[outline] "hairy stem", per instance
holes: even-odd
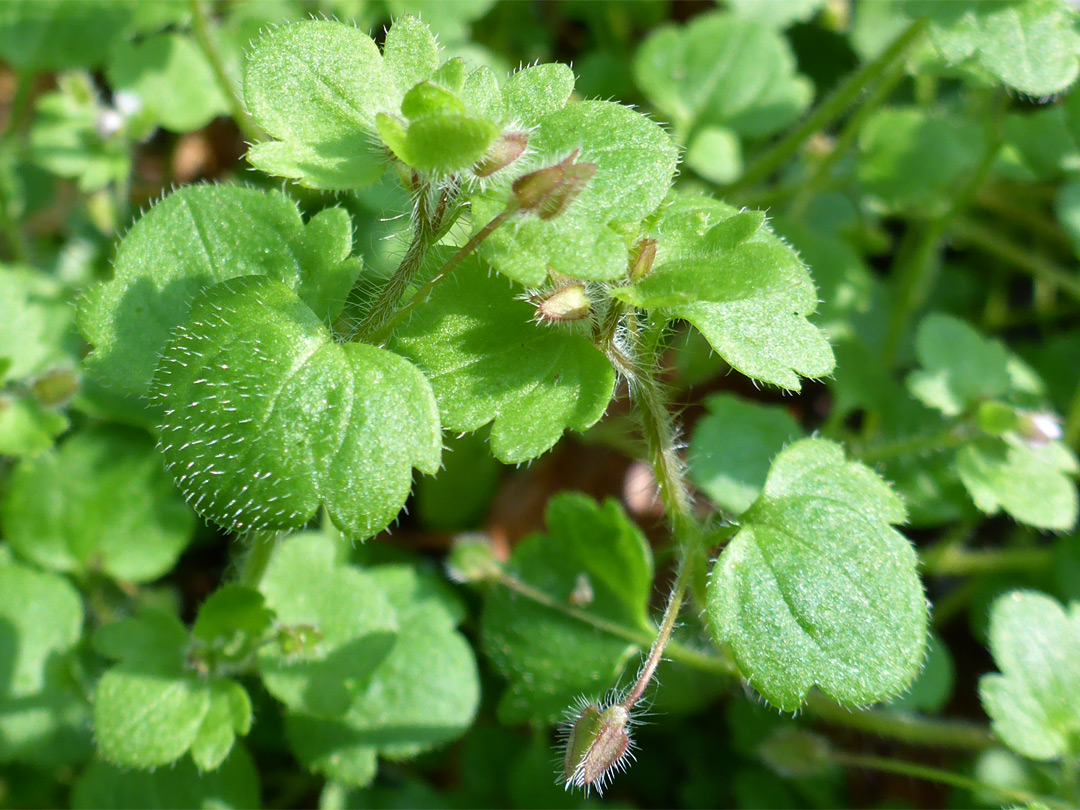
[[[476,250],[479,245],[518,211],[514,205],[509,206],[497,215],[446,261],[429,280],[418,288],[405,305],[387,314],[377,328],[371,330],[366,337],[366,341],[377,345],[388,339],[396,328],[410,316],[413,311],[427,300],[433,290]],[[358,337],[363,337],[365,331],[362,323]],[[396,293],[398,301],[404,291],[403,287]]]
[[[980,750],[994,744],[994,738],[986,727],[968,722],[933,718],[890,710],[845,708],[816,693],[810,693],[804,708],[810,714],[828,723],[904,742],[929,746],[970,750]],[[506,573],[497,578],[497,583],[540,605],[643,648],[656,642],[653,634],[609,621],[550,596]],[[731,658],[714,649],[705,650],[669,638],[663,653],[666,658],[693,669],[726,678],[737,679],[741,675]]]
[[[244,538],[248,548],[242,559],[239,577],[239,584],[252,588],[257,588],[261,581],[268,567],[274,552],[283,533],[278,531],[268,530],[259,530],[248,533]]]
[[[1041,804],[1053,808],[1065,808],[1069,806],[1052,798],[1033,794],[1026,791],[1011,789],[983,783],[963,775],[919,763],[883,757],[834,752],[830,754],[830,759],[840,765],[886,772],[939,783],[967,790],[972,793],[989,792],[996,794],[1006,801],[1029,805]]]
[[[926,19],[918,19],[910,24],[877,58],[865,65],[833,90],[809,116],[749,166],[737,183],[724,190],[728,192],[746,188],[765,179],[792,157],[806,140],[841,116],[868,84],[875,81],[897,61],[922,34],[926,26]]]
[[[452,205],[449,192],[442,192],[437,201],[432,199],[430,186],[422,184],[418,188],[415,215],[415,227],[412,240],[396,270],[383,287],[378,297],[359,324],[351,340],[375,343],[375,339],[398,310],[403,295],[412,284],[423,265],[429,251],[444,235],[448,226],[446,221],[455,218],[447,212]]]
[[[206,56],[219,86],[225,98],[233,120],[243,136],[249,143],[253,144],[265,139],[266,135],[256,123],[242,103],[236,87],[227,70],[213,30],[211,21],[204,0],[189,0],[193,18],[193,33],[198,44]]]

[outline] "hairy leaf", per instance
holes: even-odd
[[[1041,761],[1080,755],[1080,604],[1073,602],[1065,609],[1051,597],[1032,591],[1013,591],[998,598],[991,609],[989,639],[994,660],[1001,672],[985,675],[979,681],[979,693],[985,710],[991,718],[996,735],[1008,746],[1024,756]]]
[[[1070,530],[1076,525],[1078,512],[1078,494],[1074,478],[1080,471],[1075,455],[1062,443],[1056,442],[1041,446],[1030,446],[1012,434],[1000,439],[984,438],[962,447],[956,455],[956,467],[961,480],[979,509],[988,514],[994,514],[1002,509],[1018,521],[1047,530]]]
[[[666,194],[675,170],[677,151],[667,134],[656,124],[635,111],[613,102],[587,101],[568,105],[540,117],[529,139],[529,156],[513,164],[527,171],[556,164],[578,149],[578,161],[597,165],[594,176],[564,212],[548,221],[528,216],[496,230],[482,245],[483,254],[499,272],[525,285],[540,286],[551,271],[574,278],[604,280],[624,276],[628,261],[626,238],[619,227],[636,224],[653,212]],[[472,219],[474,231],[479,230],[505,207],[508,189],[500,188],[473,197]]]
[[[669,317],[686,319],[702,333],[714,349],[735,369],[753,378],[792,390],[800,390],[800,376],[819,377],[831,373],[835,361],[826,337],[806,319],[817,307],[817,294],[812,281],[798,254],[772,233],[759,212],[743,212],[709,197],[680,198],[664,209],[655,228],[658,250],[653,270],[638,284],[616,289],[613,294],[635,305],[661,308]]]
[[[348,218],[331,210],[312,219],[305,228],[294,202],[280,191],[263,192],[241,187],[193,185],[169,195],[142,217],[119,244],[113,279],[88,288],[79,303],[78,326],[94,350],[86,361],[89,367],[109,383],[137,394],[147,393],[159,357],[173,328],[186,321],[192,301],[200,291],[218,282],[239,276],[266,275],[299,290],[312,307],[332,296],[322,294],[322,274],[357,273],[353,262],[342,271],[340,263],[346,260],[342,250],[351,236]],[[325,319],[336,313],[324,309],[316,314]]]
[[[336,344],[322,322],[286,285],[265,276],[250,276],[213,286],[192,305],[187,323],[177,329],[164,350],[152,392],[163,407],[162,454],[180,489],[198,512],[230,530],[301,528],[325,505],[334,523],[351,538],[367,538],[386,527],[402,509],[411,487],[413,467],[432,474],[438,469],[441,445],[438,410],[429,385],[417,369],[398,355],[365,344]]]
[[[823,439],[805,439],[790,446],[775,459],[761,496],[743,517],[740,530],[721,555],[710,577],[707,614],[717,643],[728,641],[741,671],[766,699],[787,712],[798,708],[814,684],[839,703],[863,705],[895,696],[910,684],[921,667],[927,628],[926,599],[916,571],[917,557],[910,543],[891,526],[906,517],[901,501],[873,471],[858,463],[846,461],[841,447]]]
[[[457,431],[474,431],[491,421],[490,443],[495,456],[506,463],[525,462],[549,450],[567,429],[585,430],[601,418],[613,394],[615,375],[610,363],[585,335],[558,325],[545,326],[534,321],[534,307],[514,298],[505,280],[490,276],[481,263],[475,260],[464,263],[432,295],[406,326],[398,330],[391,347],[413,360],[432,384],[446,428]]]

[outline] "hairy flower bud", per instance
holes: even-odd
[[[528,133],[524,131],[510,131],[502,134],[492,145],[487,152],[473,167],[473,172],[479,177],[488,177],[508,166],[519,158],[524,152],[528,143]]]
[[[569,729],[564,756],[564,782],[567,789],[574,787],[589,789],[594,788],[601,794],[612,772],[625,769],[632,742],[629,732],[630,718],[628,710],[622,705],[617,703],[606,708],[591,704],[584,707],[579,713]]]
[[[588,318],[592,311],[592,305],[583,283],[573,282],[560,287],[553,291],[536,294],[533,299],[537,307],[536,316],[537,320],[548,322],[557,322],[578,321]]]
[[[629,278],[632,283],[638,282],[645,278],[651,270],[657,254],[657,243],[655,239],[644,238],[637,243],[631,253]]]
[[[597,164],[576,162],[581,150],[575,150],[567,158],[554,165],[526,174],[514,181],[511,191],[520,211],[527,213],[534,213],[542,220],[550,220],[560,215],[577,197],[596,173]]]

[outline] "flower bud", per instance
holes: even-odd
[[[487,152],[473,167],[474,174],[479,177],[488,177],[517,160],[524,152],[528,143],[528,133],[523,131],[510,131],[502,134],[492,145]]]
[[[575,282],[558,288],[551,292],[541,294],[533,299],[537,306],[536,316],[538,320],[548,322],[580,321],[589,317],[592,311],[592,305],[583,283]]]
[[[313,650],[318,643],[322,641],[323,635],[314,627],[310,625],[300,624],[298,625],[284,626],[279,629],[277,635],[277,640],[284,655],[289,656]]]
[[[587,789],[595,787],[600,794],[613,771],[624,769],[632,743],[629,733],[630,718],[628,710],[619,703],[602,710],[597,705],[589,705],[581,710],[569,730],[564,756],[564,781],[566,788],[575,787]]]
[[[461,583],[481,582],[497,578],[502,569],[491,540],[487,535],[475,533],[460,535],[454,538],[445,566],[447,575],[451,580]]]
[[[595,174],[597,167],[594,163],[575,163],[581,150],[576,150],[557,164],[526,174],[514,181],[511,191],[520,211],[534,213],[542,220],[550,220],[560,215],[577,197]]]
[[[78,391],[80,382],[74,371],[64,368],[56,368],[43,373],[32,382],[30,388],[35,398],[43,405],[47,407],[59,407],[65,404]]]
[[[637,283],[646,277],[652,269],[657,253],[657,242],[653,239],[646,238],[639,241],[632,250],[630,260],[629,278],[632,283]]]
[[[1025,412],[1020,414],[1016,428],[1017,432],[1026,443],[1033,447],[1041,447],[1061,439],[1063,435],[1060,420],[1052,414],[1044,412]]]

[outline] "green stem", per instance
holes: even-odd
[[[875,445],[854,448],[854,452],[862,462],[875,463],[908,456],[915,456],[955,448],[966,442],[970,437],[967,431],[958,428],[963,426],[957,425],[939,433],[926,436],[913,436]]]
[[[239,578],[239,584],[252,588],[257,588],[261,581],[266,571],[282,533],[277,531],[260,530],[248,533],[243,540],[247,545],[247,550],[243,558]]]
[[[998,100],[990,125],[985,150],[979,163],[968,176],[964,184],[954,196],[945,212],[929,220],[917,231],[914,239],[906,238],[899,251],[890,272],[895,287],[882,354],[884,362],[889,368],[895,363],[901,343],[913,314],[920,308],[933,283],[939,250],[950,224],[965,210],[992,167],[1002,144],[1001,127],[1005,98],[1003,94]]]
[[[792,205],[792,216],[801,216],[810,200],[828,180],[830,173],[840,158],[847,154],[856,141],[866,121],[894,91],[907,74],[900,66],[895,66],[885,74],[853,115],[846,121],[831,150],[819,163],[812,174],[799,188],[795,201]]]
[[[1063,436],[1068,445],[1075,450],[1080,450],[1080,382],[1073,394],[1068,413],[1066,415],[1063,427]]]
[[[937,555],[932,561],[923,556],[923,568],[926,573],[938,576],[965,576],[988,573],[1044,570],[1053,564],[1053,550],[1046,548],[997,549],[981,549],[975,550],[958,547],[952,547]]]
[[[265,134],[244,107],[237,89],[227,70],[213,30],[209,14],[203,0],[189,0],[193,18],[193,31],[196,41],[208,59],[218,85],[224,96],[235,124],[250,145],[265,139]]]
[[[388,339],[402,322],[410,316],[413,311],[427,300],[433,290],[461,264],[486,239],[498,228],[517,212],[517,207],[510,205],[497,215],[452,256],[444,264],[427,282],[420,286],[405,305],[387,314],[376,327],[367,332],[366,341],[378,345]],[[404,291],[404,285],[399,292],[391,291],[399,300]],[[358,337],[363,337],[366,331],[362,322]],[[414,269],[409,280],[416,274]],[[385,290],[380,300],[387,294]]]
[[[830,753],[830,758],[838,764],[851,767],[862,768],[901,775],[947,785],[963,789],[975,794],[986,791],[994,793],[1009,802],[1032,805],[1040,803],[1052,808],[1067,808],[1067,805],[1052,798],[1038,795],[1023,791],[987,784],[953,772],[917,763],[883,757],[859,755],[838,752]]]
[[[807,697],[804,707],[808,713],[826,722],[871,734],[921,746],[976,750],[980,750],[995,744],[995,738],[985,726],[967,722],[926,717],[894,710],[870,709],[849,709],[836,704],[818,693],[812,692]]]
[[[939,747],[978,750],[993,744],[994,738],[985,727],[965,722],[930,718],[900,712],[872,709],[846,709],[815,693],[810,693],[804,706],[807,712],[829,723],[905,742]],[[577,620],[608,634],[644,648],[656,642],[654,636],[646,631],[617,624],[553,598],[504,572],[495,582],[526,598],[563,615]],[[730,658],[714,650],[703,650],[676,640],[669,640],[663,653],[666,658],[696,670],[731,679],[740,677],[739,670]],[[674,614],[665,610],[665,618]]]
[[[868,84],[878,79],[922,34],[926,26],[926,19],[918,19],[910,24],[876,59],[861,68],[840,85],[806,118],[783,138],[751,164],[737,183],[724,190],[728,193],[746,188],[766,178],[793,156],[807,139],[842,115]]]
[[[1073,253],[1072,243],[1061,227],[1047,217],[1037,208],[1020,203],[991,186],[985,186],[976,193],[974,200],[979,206],[993,213],[1002,215],[1005,220],[1020,224],[1069,253]]]
[[[995,230],[968,219],[959,219],[952,224],[950,231],[954,237],[987,254],[1004,262],[1037,279],[1042,280],[1059,288],[1080,301],[1080,276],[1077,272],[1068,270],[1053,262],[1016,244]]]

